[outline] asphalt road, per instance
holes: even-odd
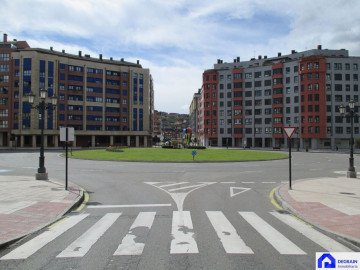
[[[69,213],[69,227],[60,235],[26,259],[6,261],[6,268],[11,269],[315,269],[315,252],[326,251],[322,247],[282,221],[282,217],[289,217],[286,213],[279,213],[268,197],[273,189],[289,180],[289,159],[272,161],[215,163],[159,163],[94,161],[69,159],[69,180],[83,187],[91,195],[88,204],[80,213]],[[306,153],[294,152],[292,159],[292,180],[316,177],[336,177],[345,171],[348,165],[348,154],[336,153]],[[38,153],[9,153],[0,155],[0,172],[5,175],[34,175],[38,165]],[[47,152],[45,163],[50,178],[65,180],[65,160],[56,153]],[[0,251],[0,257],[40,236],[50,229],[45,229],[16,244],[9,249]],[[56,224],[55,228],[65,228],[66,221]],[[82,219],[72,224],[72,219]]]

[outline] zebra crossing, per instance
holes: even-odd
[[[0,258],[0,260],[13,260],[26,259],[34,254],[67,231],[78,225],[91,215],[87,213],[80,214],[69,216],[57,225],[49,227],[47,230],[16,248],[4,256]],[[138,256],[142,254],[148,243],[150,231],[156,218],[156,212],[139,212],[128,231],[114,251],[113,256]],[[194,228],[190,211],[173,211],[172,216],[170,254],[196,254],[201,252],[197,243],[198,239],[196,231],[202,228]],[[245,243],[235,226],[231,223],[226,215],[221,211],[205,211],[208,220],[224,250],[228,254],[248,254],[250,255],[255,253],[251,246],[253,243]],[[121,219],[122,213],[106,213],[88,229],[56,256],[58,258],[80,258],[85,256],[90,249],[94,247],[99,239],[114,225],[117,220]],[[267,242],[281,255],[306,255],[307,253],[258,215],[254,212],[243,212],[239,211],[236,216],[237,219],[241,219],[245,221]],[[332,252],[350,252],[350,249],[289,215],[276,212],[270,212],[270,215],[301,234],[326,250]]]

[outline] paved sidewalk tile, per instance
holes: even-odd
[[[21,237],[42,228],[56,220],[69,210],[82,196],[82,192],[79,187],[70,185],[69,190],[65,190],[64,185],[60,182],[51,180],[47,181],[37,180],[33,177],[15,176],[0,176],[0,245]]]
[[[281,200],[286,202],[290,209],[292,211],[304,218],[308,221],[322,228],[360,243],[360,179],[354,179],[341,177],[339,178],[320,178],[295,181],[292,191],[287,185],[282,185],[278,191]]]

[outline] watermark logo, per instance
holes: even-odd
[[[324,253],[317,252],[316,255],[316,270],[321,269],[358,269],[360,270],[360,253],[358,252],[322,252]]]
[[[318,258],[317,263],[317,268],[336,268],[336,261],[334,257],[329,253],[324,253]]]

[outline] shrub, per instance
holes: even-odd
[[[122,149],[127,148],[128,148],[128,146],[122,145],[112,145],[108,147],[107,146],[106,151],[115,152],[123,152],[124,150]]]
[[[190,146],[186,148],[191,149],[202,149],[202,150],[207,148],[205,147],[207,146]]]

